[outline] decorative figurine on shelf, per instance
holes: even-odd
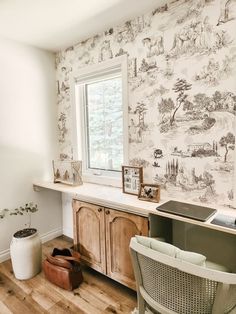
[[[67,161],[62,160],[64,161],[53,161],[53,163],[54,183],[62,183],[71,185],[76,186],[82,185],[83,184],[82,177],[82,161],[66,160]]]

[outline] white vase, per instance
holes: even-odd
[[[22,280],[30,279],[36,275],[41,271],[42,257],[42,252],[41,241],[36,229],[31,228],[27,228],[19,231],[14,234],[12,240],[10,247],[10,252],[14,274],[17,279]]]

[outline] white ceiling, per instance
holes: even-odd
[[[18,41],[48,50],[55,51],[65,48],[98,33],[112,26],[114,26],[140,14],[144,13],[163,4],[166,0],[0,0],[0,36]]]

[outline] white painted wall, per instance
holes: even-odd
[[[37,228],[41,236],[45,239],[51,235],[61,233],[62,228],[61,197],[60,193],[47,190],[39,192],[34,192],[32,186],[33,179],[48,179],[52,177],[52,170],[51,161],[57,157],[57,130],[56,123],[57,112],[55,94],[55,56],[51,53],[18,43],[0,38],[0,208],[14,208],[30,201],[36,202],[40,210],[32,216],[32,226]],[[10,216],[0,221],[0,260],[7,256],[10,242],[13,233],[24,226],[28,217]]]

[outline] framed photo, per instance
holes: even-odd
[[[138,195],[140,186],[143,180],[143,167],[123,166],[122,167],[122,179],[123,193]]]
[[[54,183],[62,183],[76,186],[81,185],[83,184],[82,179],[82,161],[53,161],[53,163]]]
[[[149,201],[153,202],[157,202],[157,204],[160,200],[160,185],[155,184],[151,184],[141,183],[138,198],[141,200]]]

